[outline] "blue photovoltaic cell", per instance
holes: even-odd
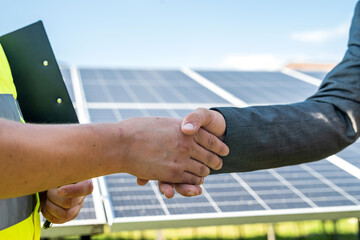
[[[92,195],[88,195],[90,196],[86,197],[82,208],[81,211],[76,219],[79,220],[87,220],[92,219],[96,220],[97,219],[96,216],[94,204],[93,200],[93,196]]]
[[[188,114],[192,112],[192,110],[180,110],[148,109],[140,109],[142,110],[136,109],[89,109],[89,113],[91,122],[97,123],[106,122],[115,122],[135,117],[144,116],[153,116],[168,117],[172,117],[183,118]],[[115,117],[120,115],[120,118]]]
[[[89,113],[91,122],[95,123],[110,122],[116,122],[118,121],[114,113],[114,111],[118,111],[119,110],[99,109],[88,109]]]
[[[194,205],[183,205],[171,207],[168,207],[170,214],[174,215],[189,214],[208,213],[214,213],[216,212],[213,207],[212,208],[210,204],[205,204],[207,205],[192,206]]]
[[[337,155],[345,160],[350,163],[359,168],[360,168],[360,140],[357,140],[357,141],[339,153]]]
[[[292,77],[286,75],[279,72],[251,72],[229,71],[197,71],[198,73],[227,91],[244,101],[250,105],[255,104],[261,104],[278,103],[276,104],[290,103],[302,101],[316,92],[317,87],[301,81]]]
[[[194,81],[181,72],[176,70],[172,71],[134,70],[106,69],[90,69],[82,68],[79,70],[82,81],[87,102],[165,102],[170,103],[189,102],[195,102],[199,103],[210,102],[226,103],[226,101]]]
[[[319,79],[322,80],[324,79],[328,72],[322,71],[299,71],[305,74]]]
[[[127,217],[149,215],[163,215],[165,214],[150,184],[148,184],[145,186],[138,186],[136,182],[136,178],[130,175],[126,174],[112,174],[114,175],[105,176],[105,182],[107,186],[107,190],[109,191],[111,203],[113,207],[115,217]]]

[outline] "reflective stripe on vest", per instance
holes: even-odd
[[[36,240],[40,239],[40,219],[38,211],[39,205],[40,203],[38,194],[34,195],[31,195],[8,199],[0,199],[0,239],[10,240],[14,239]],[[4,52],[0,43],[0,117],[21,122],[24,122],[16,98],[17,96],[15,87],[13,83],[10,67],[9,66]],[[36,204],[34,207],[34,201]]]

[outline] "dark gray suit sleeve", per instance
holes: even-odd
[[[216,173],[249,171],[290,165],[319,160],[338,152],[354,142],[359,137],[360,117],[360,5],[358,1],[352,22],[347,51],[342,61],[328,74],[315,94],[302,102],[285,105],[259,106],[244,108],[213,108],[222,113],[225,118],[227,127],[226,131],[225,142],[230,147],[230,154],[223,159],[224,163],[222,169]]]

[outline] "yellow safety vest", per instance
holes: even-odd
[[[0,199],[0,240],[39,240],[41,231],[40,224],[39,208],[40,202],[38,193],[37,194],[8,199]],[[17,121],[24,122],[20,109],[17,102],[17,94],[9,65],[1,44],[0,45],[0,117]]]

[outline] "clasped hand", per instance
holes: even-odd
[[[125,164],[121,166],[122,172],[126,172],[138,177],[138,185],[145,185],[150,179],[159,180],[159,189],[166,197],[170,198],[174,197],[175,190],[185,196],[193,196],[201,194],[200,184],[204,183],[204,179],[210,172],[209,167],[216,170],[222,168],[222,159],[218,156],[226,156],[229,152],[228,147],[221,141],[225,132],[225,120],[219,112],[199,108],[187,116],[183,120],[171,118],[136,118],[123,121],[118,131],[124,134],[127,153],[123,156]],[[92,180],[88,180],[48,190],[40,194],[41,202],[40,210],[45,218],[54,223],[63,223],[72,220],[78,215],[86,196],[92,193]],[[115,150],[114,157],[114,162],[118,158]]]
[[[208,156],[213,158],[214,154],[221,156],[227,156],[229,152],[228,147],[221,141],[224,137],[226,126],[225,120],[221,113],[203,108],[198,108],[183,119],[181,126],[181,130],[185,135],[192,136],[197,144],[203,149],[201,158]],[[159,189],[165,197],[172,198],[175,193],[174,189],[180,194],[187,197],[199,195],[203,192],[200,186],[196,184],[179,183],[159,181]],[[145,185],[149,180],[138,178],[137,181],[139,185]],[[201,161],[210,167],[206,162]],[[220,168],[212,168],[217,170]]]

